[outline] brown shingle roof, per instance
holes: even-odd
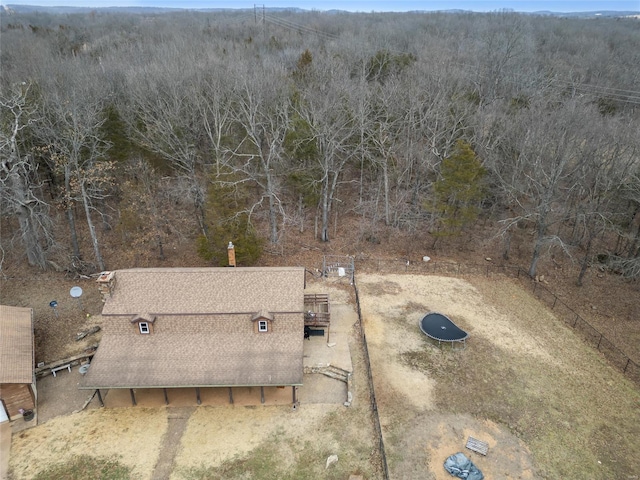
[[[279,267],[275,268],[180,268],[119,270],[115,272],[115,288],[103,307],[103,322],[118,321],[113,316],[130,315],[139,317],[143,311],[157,317],[156,324],[180,324],[182,320],[197,314],[204,324],[209,314],[216,314],[216,321],[223,317],[227,322],[249,321],[256,312],[266,312],[274,319],[273,313],[300,312],[299,327],[267,334],[239,333],[229,328],[225,332],[200,330],[197,334],[187,329],[183,332],[144,335],[136,334],[104,334],[97,352],[80,388],[133,388],[140,387],[302,385],[304,281],[304,269],[300,267]],[[220,313],[244,313],[246,317],[235,315],[224,316]]]
[[[32,383],[34,362],[33,342],[32,309],[0,305],[0,383],[18,383],[23,384]]]
[[[302,311],[303,305],[304,269],[300,267],[274,267],[270,268],[251,267],[247,268],[168,268],[119,270],[115,272],[115,290],[104,306],[102,315],[136,315],[144,312],[152,314],[234,312],[256,312],[262,310],[273,312]]]
[[[171,352],[166,351],[165,339],[158,335],[104,336],[88,371],[81,383],[80,388],[111,388],[213,386],[301,385],[303,372],[302,335],[297,333],[267,347],[260,341],[265,335],[254,335],[255,342],[247,342],[247,335],[231,334],[208,336],[184,334],[171,340]],[[243,346],[242,352],[238,352],[238,344]],[[292,345],[301,347],[291,349]]]

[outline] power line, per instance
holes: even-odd
[[[337,40],[339,37],[339,35],[333,34],[319,30],[303,25],[299,24],[283,19],[269,15],[266,15],[266,20],[276,25],[290,30],[294,30],[301,33],[313,34],[324,38],[330,40]]]
[[[640,105],[640,91],[611,87],[573,82],[573,81],[556,78],[549,79],[549,83],[560,89],[572,89],[577,93],[599,99],[603,97],[609,98],[613,100],[634,105]],[[281,18],[265,13],[263,20],[277,26],[304,34],[314,35],[329,40],[338,40],[340,36]],[[469,65],[461,62],[451,61],[455,64],[465,68],[477,68],[477,65]],[[405,55],[411,52],[390,49],[386,49],[388,52]],[[517,76],[523,77],[526,75],[521,73],[511,72]],[[263,13],[265,8],[263,4]],[[483,74],[478,75],[485,77]]]

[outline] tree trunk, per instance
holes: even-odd
[[[385,158],[382,163],[383,174],[384,188],[384,197],[385,219],[385,225],[389,226],[390,222],[390,216],[389,193],[389,183],[388,166],[387,161]]]
[[[42,269],[46,269],[46,255],[39,241],[37,231],[33,224],[33,217],[30,210],[27,206],[21,206],[19,209],[18,216],[22,238],[26,252],[28,261],[30,265],[37,266]]]
[[[639,250],[640,246],[640,226],[639,224],[633,239],[629,242],[628,255],[629,258],[634,258]],[[631,218],[631,225],[633,225],[633,221],[640,212],[640,205],[635,211]]]
[[[273,182],[271,176],[268,171],[266,181],[269,206],[269,217],[270,239],[270,244],[276,245],[278,241],[277,214],[275,196],[273,192]]]
[[[157,234],[156,236],[156,240],[159,251],[159,257],[161,260],[165,260],[165,257],[163,248],[163,244],[161,235]]]
[[[587,269],[588,265],[588,261],[591,255],[593,235],[590,235],[586,246],[586,250],[581,263],[581,267],[577,281],[577,286],[583,286],[583,279]]]
[[[96,232],[91,216],[91,212],[88,195],[85,189],[84,184],[81,184],[81,192],[84,209],[93,247],[95,258],[99,268],[102,271],[106,270],[104,262],[102,257]]]
[[[541,216],[542,218],[538,220],[538,225],[536,239],[532,256],[532,259],[529,270],[529,276],[533,279],[536,275],[537,269],[537,265],[540,258],[543,241],[547,231],[547,225],[545,221],[547,212],[545,211]]]
[[[65,179],[66,213],[70,231],[70,237],[72,249],[72,261],[80,260],[81,256],[78,239],[75,221],[75,216],[73,211],[71,185],[71,166],[68,161],[64,166],[65,175]]]
[[[537,269],[537,265],[540,257],[540,245],[537,241],[534,248],[534,249],[530,266],[529,271],[528,273],[531,278],[534,278],[536,274]]]
[[[504,241],[504,247],[503,254],[502,256],[505,261],[508,261],[510,257],[511,237],[511,233],[512,232],[509,231],[505,232]]]
[[[298,208],[299,212],[300,222],[299,232],[302,233],[304,232],[304,209],[303,200],[303,196],[300,192],[298,200]]]
[[[100,214],[103,232],[106,232],[111,230],[111,226],[109,222],[109,217],[106,212],[106,205],[104,199],[104,197],[100,196],[98,200],[100,209]]]
[[[321,241],[325,242],[329,242],[329,219],[330,207],[329,194],[328,177],[326,183],[323,187],[322,198],[321,221]]]
[[[536,276],[537,270],[537,265],[541,256],[541,252],[542,248],[548,228],[546,221],[546,216],[548,212],[544,212],[539,220],[532,258],[529,270],[529,275],[532,279]]]
[[[194,209],[198,226],[201,232],[205,238],[208,238],[208,229],[206,223],[206,217],[204,207],[206,197],[206,193],[203,190],[198,182],[195,171],[191,170],[187,177],[190,184],[191,193],[193,198]]]

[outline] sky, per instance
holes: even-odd
[[[436,0],[273,0],[263,5],[268,8],[279,7],[295,7],[312,10],[326,10],[337,9],[362,12],[381,11],[441,10],[460,9],[481,12],[502,10],[506,9],[521,12],[546,11],[561,12],[577,12],[603,10],[626,11],[640,11],[640,0],[460,0],[454,1]],[[13,5],[68,6],[95,7],[120,6],[144,6],[188,8],[247,8],[254,9],[255,0],[61,0],[5,0],[0,3]]]

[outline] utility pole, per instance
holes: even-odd
[[[257,15],[258,7],[262,6],[262,18],[263,32],[263,36],[266,40],[266,18],[265,20],[266,13],[266,8],[264,4],[254,4],[254,21],[257,26]]]

